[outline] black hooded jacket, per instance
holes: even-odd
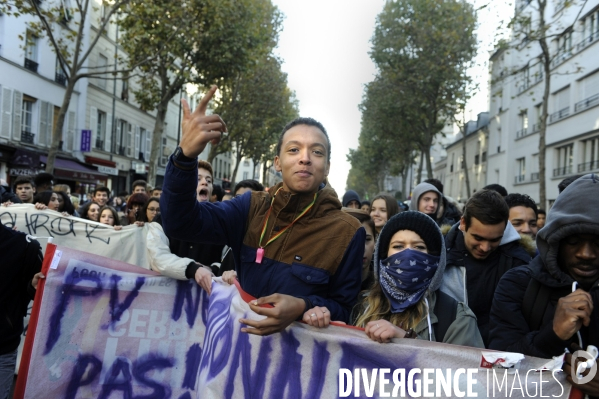
[[[599,235],[599,208],[588,200],[599,196],[599,177],[595,175],[586,175],[573,183],[561,193],[547,216],[547,223],[537,234],[537,245],[540,253],[529,265],[516,268],[506,273],[501,280],[495,292],[491,313],[490,349],[517,352],[527,355],[545,358],[560,355],[573,342],[579,343],[576,333],[570,340],[562,341],[553,330],[553,320],[558,299],[571,293],[574,279],[562,269],[558,263],[558,251],[560,240],[576,234],[588,234]],[[523,304],[527,290],[532,279],[538,281],[548,295],[548,299],[545,304],[537,303],[531,308],[535,316],[541,320],[539,328],[533,330],[529,324],[530,318],[525,317]],[[591,344],[599,347],[599,281],[596,281],[590,291],[594,306],[590,327],[582,327],[580,331],[584,348]]]
[[[41,270],[42,260],[42,255],[39,242],[33,240],[27,242],[25,234],[10,229],[0,223],[0,270],[2,274],[0,281],[0,355],[12,352],[18,347],[23,329],[23,319],[26,314],[28,304],[35,294],[31,282],[34,275]]]

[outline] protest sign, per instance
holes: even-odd
[[[282,333],[261,337],[240,332],[239,318],[259,319],[263,317],[252,312],[238,288],[215,279],[210,298],[194,281],[177,281],[135,266],[49,243],[44,261],[45,281],[38,290],[26,344],[15,398],[106,398],[110,397],[195,398],[284,398],[381,397],[385,392],[423,397],[429,393],[438,397],[568,397],[570,387],[562,374],[535,371],[547,360],[527,357],[511,372],[481,367],[482,350],[424,341],[402,339],[385,345],[369,340],[361,329],[332,326],[320,329],[295,322]]]
[[[147,268],[148,263],[146,239],[147,227],[125,226],[121,230],[117,231],[111,226],[71,216],[64,217],[61,213],[49,210],[37,210],[33,204],[14,204],[7,207],[0,207],[0,219],[4,225],[10,228],[14,226],[20,231],[38,238],[44,252],[48,237],[53,237],[53,243],[91,253],[100,255]]]

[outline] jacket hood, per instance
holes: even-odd
[[[353,190],[349,190],[343,195],[342,204],[343,207],[347,207],[348,203],[354,200],[358,202],[361,207],[361,201],[358,194]]]
[[[413,190],[413,191],[410,203],[409,210],[418,211],[418,205],[420,197],[425,193],[431,191],[436,192],[439,196],[439,200],[443,200],[443,195],[436,187],[431,184],[427,183],[419,183]]]
[[[430,219],[431,223],[431,228],[434,224],[434,231],[439,234],[441,243],[441,249],[439,257],[439,266],[434,276],[433,277],[425,295],[427,296],[431,293],[435,291],[440,287],[446,265],[446,255],[445,240],[439,228],[433,219],[421,212],[420,214]],[[374,254],[374,277],[378,282],[379,276],[379,261],[382,259],[379,250],[381,246],[380,238],[386,236],[390,235],[382,233],[386,230],[393,229],[388,222],[382,229],[377,239]],[[386,254],[383,258],[387,258]],[[402,215],[401,214],[396,215],[394,216]]]
[[[504,230],[504,234],[500,243],[500,246],[511,243],[512,242],[517,241],[521,239],[520,235],[513,226],[510,221],[508,221]]]
[[[599,197],[599,176],[595,174],[588,174],[576,180],[571,184],[560,194],[547,214],[546,225],[538,232],[536,241],[540,256],[549,274],[563,284],[571,283],[574,281],[571,276],[560,269],[557,258],[560,241],[566,237],[577,234],[588,234],[599,235],[599,208],[589,200]]]

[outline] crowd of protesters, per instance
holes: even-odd
[[[18,178],[13,185],[14,196],[9,198],[10,188],[3,191],[7,203],[23,202],[119,228],[130,224],[148,227],[149,268],[174,279],[192,279],[210,294],[213,276],[222,276],[226,283],[238,279],[242,288],[256,298],[249,307],[266,318],[260,320],[240,319],[241,331],[262,336],[282,331],[292,322],[300,320],[317,328],[327,328],[332,321],[363,327],[367,337],[382,344],[394,339],[411,338],[506,351],[547,358],[599,344],[599,210],[588,200],[599,193],[599,177],[592,174],[570,178],[560,183],[560,194],[550,210],[545,213],[528,195],[508,192],[496,183],[474,193],[462,207],[443,194],[443,184],[434,178],[420,183],[413,190],[409,207],[384,192],[364,202],[355,191],[347,191],[340,201],[327,181],[330,165],[331,144],[324,126],[312,118],[298,118],[287,125],[280,136],[273,165],[284,181],[267,189],[255,180],[240,181],[230,193],[214,189],[212,165],[196,159],[210,141],[217,140],[227,127],[218,115],[204,115],[214,88],[192,112],[184,101],[181,144],[169,160],[163,186],[150,188],[145,181],[134,181],[130,195],[112,196],[108,187],[96,187],[89,201],[74,207],[68,186],[52,186],[52,176]],[[591,397],[599,397],[599,374],[585,385],[568,380]],[[33,276],[39,269],[37,263],[18,279],[25,281],[30,294],[37,283]],[[14,354],[15,345],[1,338],[1,357]],[[577,367],[575,358],[567,354],[564,365],[566,372]],[[10,328],[2,321],[2,337]],[[271,309],[259,306],[266,303],[274,305]]]

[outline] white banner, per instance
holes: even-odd
[[[146,239],[147,233],[147,227],[125,226],[119,231],[115,231],[113,227],[88,220],[70,216],[66,217],[57,212],[49,210],[39,211],[31,204],[16,204],[6,207],[0,207],[0,219],[4,225],[10,228],[14,226],[20,231],[38,238],[44,253],[48,237],[53,237],[53,243],[59,245],[106,257],[147,268],[149,268]]]

